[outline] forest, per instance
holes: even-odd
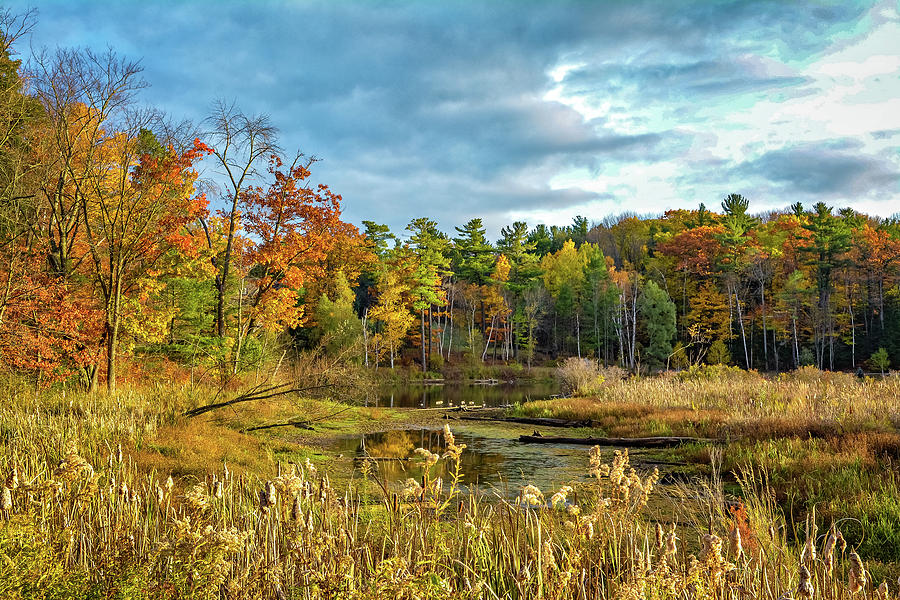
[[[203,124],[178,123],[136,99],[145,82],[139,65],[110,52],[64,49],[40,52],[24,68],[14,45],[32,24],[28,17],[6,13],[2,53],[0,291],[0,357],[4,366],[45,386],[65,380],[93,390],[101,381],[114,390],[121,357],[158,354],[184,365],[235,373],[288,351],[316,347],[376,369],[401,363],[437,373],[446,360],[535,363],[576,355],[644,372],[702,364],[728,364],[768,372],[813,365],[819,368],[883,371],[900,360],[900,222],[820,204],[752,214],[750,200],[735,192],[694,209],[670,209],[658,215],[586,215],[563,227],[510,222],[493,242],[477,216],[448,234],[428,217],[413,218],[401,233],[369,220],[361,231],[341,218],[342,196],[314,181],[315,157],[282,150],[276,127],[264,115],[246,115],[232,104],[217,102]]]

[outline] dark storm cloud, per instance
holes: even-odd
[[[498,224],[509,211],[574,207],[597,199],[627,203],[630,198],[602,196],[578,189],[551,190],[550,179],[576,166],[598,173],[619,165],[681,159],[692,146],[691,132],[675,126],[713,98],[750,92],[809,93],[806,79],[774,67],[775,59],[791,59],[823,50],[832,32],[861,17],[864,8],[848,3],[810,9],[796,2],[689,2],[327,2],[39,3],[41,13],[33,41],[39,44],[110,46],[142,60],[152,86],[142,98],[178,116],[201,120],[216,97],[234,101],[248,113],[268,113],[282,132],[282,146],[323,157],[315,173],[345,198],[347,217],[385,221],[399,231],[414,214],[436,215],[447,230],[475,215]],[[604,119],[588,120],[571,106],[546,98],[554,84],[547,73],[560,63],[583,65],[570,71],[559,85],[569,95],[601,100],[618,97],[608,114],[626,116],[636,107],[656,106],[671,123],[646,132],[625,131]],[[809,189],[875,177],[863,158],[855,168],[839,160],[850,156],[825,149],[849,173],[843,178],[823,169],[811,176],[801,171],[813,165],[815,151],[788,153],[786,163],[765,156],[743,171]]]
[[[888,191],[897,192],[900,181],[900,171],[894,163],[876,157],[861,155],[852,151],[860,147],[857,140],[835,140],[819,144],[803,144],[771,151],[752,161],[736,167],[737,175],[760,178],[771,182],[785,194],[798,194],[821,198],[842,199],[852,199]]]

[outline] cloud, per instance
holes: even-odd
[[[281,130],[282,146],[319,156],[315,176],[343,195],[348,218],[382,221],[401,231],[410,217],[435,216],[447,230],[477,215],[497,229],[510,217],[564,223],[580,212],[599,221],[605,211],[651,212],[717,198],[729,191],[757,185],[760,190],[832,195],[855,192],[896,194],[896,152],[891,156],[891,132],[900,126],[885,99],[900,97],[890,70],[898,62],[896,10],[888,4],[759,1],[627,2],[354,2],[308,1],[139,3],[43,0],[34,44],[109,46],[142,60],[150,87],[141,98],[180,117],[202,120],[214,99],[234,100],[247,113],[267,113]]]
[[[829,143],[813,144],[801,144],[767,152],[759,158],[738,166],[736,170],[739,176],[763,178],[777,185],[785,195],[799,194],[810,197],[851,200],[861,197],[880,195],[887,190],[900,191],[900,168],[893,162],[875,157],[862,155],[853,151],[862,145],[856,140],[835,140]]]

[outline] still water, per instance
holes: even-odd
[[[557,382],[550,381],[527,381],[528,382],[487,384],[481,385],[466,383],[450,383],[438,385],[412,384],[384,386],[375,390],[363,400],[366,406],[405,408],[451,408],[461,406],[475,406],[498,407],[535,400],[546,399],[560,392]]]
[[[488,437],[477,430],[453,424],[457,444],[467,444],[461,456],[461,485],[468,490],[476,486],[482,491],[495,492],[509,499],[519,494],[523,485],[532,483],[545,491],[573,482],[586,481],[589,463],[587,446],[563,444],[521,444],[516,438]],[[415,453],[416,448],[424,448],[435,453],[443,453],[446,447],[441,430],[427,428],[387,431],[344,438],[338,441],[334,450],[354,460],[354,468],[359,478],[364,457],[373,457],[377,478],[391,488],[395,488],[409,477],[420,481],[423,473],[421,457]],[[644,452],[635,449],[631,453],[633,466],[639,470],[652,471],[653,465],[644,462]],[[447,461],[441,460],[432,470],[432,476],[441,476],[446,483],[452,476]],[[613,448],[602,452],[606,461],[612,460]]]

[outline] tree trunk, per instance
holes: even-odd
[[[118,279],[115,284],[113,295],[111,299],[111,313],[108,317],[107,322],[107,390],[112,393],[116,387],[116,354],[118,338],[119,322],[119,303],[121,295],[121,287]]]
[[[576,311],[576,338],[577,356],[580,360],[581,356],[580,335],[580,318],[578,313]]]
[[[750,363],[745,330],[742,313],[741,303],[737,292],[737,288],[735,285],[734,292],[735,300],[740,327],[744,353],[745,357],[745,368],[749,370],[750,368]]]
[[[422,370],[424,375],[427,371],[426,356],[425,333],[425,313],[424,308],[420,310],[420,338],[421,348]]]
[[[237,216],[238,212],[237,207],[240,196],[239,191],[235,191],[232,202],[232,206],[229,219],[229,226],[226,246],[221,273],[221,279],[217,278],[217,320],[216,327],[218,337],[225,337],[225,332],[224,311],[226,286],[229,273],[231,256],[233,249],[233,241],[235,233]]]
[[[764,355],[765,369],[769,370],[769,362],[768,350],[767,333],[766,308],[765,297],[765,284],[763,280],[760,281],[762,316],[763,331]]]
[[[433,335],[433,322],[432,305],[429,305],[428,310],[428,335],[427,340],[428,344],[427,349],[427,361],[430,365],[432,353]]]

